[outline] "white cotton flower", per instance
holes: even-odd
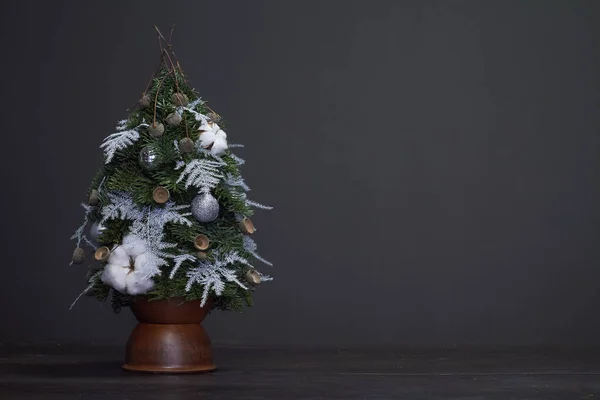
[[[221,128],[215,123],[209,122],[204,120],[198,130],[202,132],[199,137],[200,141],[200,145],[205,148],[210,147],[214,142],[216,134]]]
[[[227,142],[227,136],[225,132],[220,128],[218,124],[208,121],[204,121],[199,129],[201,132],[199,138],[200,142],[200,146],[206,149],[210,149],[211,154],[217,156],[223,154],[228,147]]]
[[[114,249],[110,255],[101,277],[102,281],[119,292],[134,295],[142,294],[148,292],[154,285],[154,281],[144,273],[144,266],[148,263],[150,256],[146,248],[145,242],[139,238],[133,235],[128,235],[123,240],[123,244]]]
[[[215,138],[211,149],[211,153],[215,155],[219,155],[223,154],[228,147],[227,144],[227,137],[226,133],[222,130],[220,130],[215,134]]]

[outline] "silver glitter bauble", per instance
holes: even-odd
[[[106,227],[100,223],[98,222],[94,222],[96,223],[93,223],[90,229],[90,237],[94,242],[98,242],[100,235],[106,231]]]
[[[139,152],[139,160],[140,164],[145,170],[149,171],[154,170],[159,167],[160,163],[158,155],[155,149],[150,146],[146,146]]]
[[[217,217],[219,213],[219,204],[216,198],[209,193],[201,193],[195,197],[192,201],[191,206],[191,212],[194,218],[200,222],[210,222],[214,221]]]

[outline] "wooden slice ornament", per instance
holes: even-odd
[[[99,248],[98,248],[95,253],[95,259],[100,262],[104,262],[107,261],[110,255],[110,250],[107,246],[103,246]]]
[[[159,204],[165,204],[170,198],[170,194],[167,188],[163,187],[156,187],[153,191],[153,192],[152,196],[154,201]]]
[[[253,234],[256,230],[252,222],[249,217],[244,217],[239,223],[239,227],[242,232],[246,234]]]
[[[208,249],[210,245],[210,242],[207,236],[202,234],[200,234],[195,237],[194,241],[194,245],[198,250],[203,251]]]

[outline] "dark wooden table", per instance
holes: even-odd
[[[120,369],[123,349],[110,347],[53,345],[37,346],[16,346],[0,345],[0,399],[142,399],[146,400],[195,399],[271,399],[284,400],[307,399],[462,399],[466,400],[501,399],[538,399],[542,400],[565,399],[600,399],[600,351],[588,349],[523,348],[513,349],[454,348],[450,349],[372,349],[368,350],[324,349],[215,348],[215,356],[219,371],[203,375],[149,375],[126,372]]]

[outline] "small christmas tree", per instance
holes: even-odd
[[[100,146],[104,154],[104,163],[92,182],[84,208],[84,220],[73,236],[77,247],[73,254],[73,263],[81,264],[91,255],[99,262],[91,266],[87,276],[89,286],[81,293],[103,300],[110,299],[115,311],[132,304],[136,296],[143,295],[152,300],[182,297],[189,301],[200,300],[203,307],[210,301],[211,307],[224,310],[240,310],[251,305],[253,288],[259,283],[272,279],[254,269],[257,261],[272,265],[257,254],[257,247],[251,235],[256,230],[250,219],[254,208],[267,209],[271,208],[250,200],[245,193],[249,190],[238,169],[245,162],[230,150],[242,146],[229,144],[223,119],[202,100],[190,86],[168,42],[157,29],[161,54],[160,65],[138,103],[124,120],[118,122],[115,133],[108,136]],[[91,247],[90,252],[83,249],[86,245]]]

